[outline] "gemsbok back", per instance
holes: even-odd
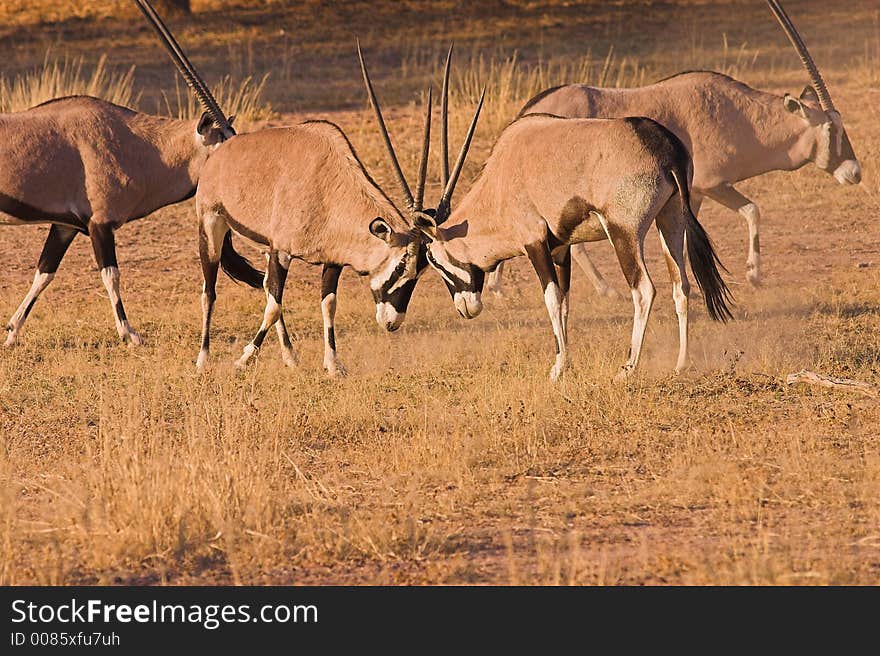
[[[740,214],[746,221],[749,231],[747,278],[754,287],[761,283],[759,222],[760,213],[757,205],[734,188],[735,183],[772,171],[792,171],[812,163],[835,178],[841,184],[858,184],[861,179],[861,170],[839,113],[834,106],[824,81],[802,39],[779,2],[768,0],[769,6],[786,33],[806,68],[810,81],[798,98],[788,95],[781,96],[756,90],[723,74],[705,71],[682,73],[649,86],[629,89],[600,88],[576,84],[547,89],[527,102],[519,114],[545,113],[574,118],[620,118],[628,116],[647,116],[663,124],[683,142],[691,154],[694,166],[692,206],[697,215],[703,198],[707,197]],[[618,295],[602,278],[589,258],[585,246],[573,246],[572,253],[599,293],[611,297]],[[489,277],[489,290],[501,291],[501,267]]]
[[[434,218],[422,215],[415,220],[428,242],[427,260],[442,276],[461,316],[471,319],[481,313],[484,276],[505,260],[527,254],[540,280],[558,349],[549,377],[556,381],[568,367],[567,326],[571,259],[569,245],[582,242],[610,239],[631,290],[634,306],[634,320],[629,357],[616,378],[627,378],[637,367],[655,291],[644,261],[643,242],[650,225],[656,222],[673,286],[673,296],[678,319],[680,343],[676,372],[684,368],[687,358],[689,284],[685,267],[684,244],[686,239],[690,263],[712,319],[724,321],[730,317],[728,290],[719,272],[713,245],[691,210],[688,190],[692,164],[684,145],[665,128],[651,119],[565,119],[548,115],[531,115],[517,119],[500,136],[479,178],[454,210],[441,203]]]
[[[205,85],[177,46],[171,54],[207,110],[199,120],[180,120],[145,114],[92,97],[80,96],[55,99],[21,112],[0,115],[0,223],[23,225],[51,224],[30,289],[7,325],[6,346],[14,345],[34,304],[55,276],[62,259],[77,234],[88,235],[110,301],[119,337],[138,346],[143,341],[127,319],[120,292],[120,276],[115,246],[115,231],[127,222],[144,217],[158,209],[193,197],[202,168],[215,147],[235,132]]]
[[[269,129],[235,137],[218,149],[205,168],[196,196],[203,275],[203,335],[197,366],[201,371],[208,363],[211,319],[216,298],[216,280],[224,249],[230,249],[231,230],[269,249],[266,276],[251,267],[226,272],[253,287],[265,287],[266,303],[263,320],[253,340],[246,347],[236,366],[247,366],[260,347],[268,331],[282,315],[282,294],[292,258],[323,265],[321,303],[324,326],[324,368],[331,375],[346,373],[336,354],[335,321],[337,287],[342,268],[347,266],[368,277],[376,305],[376,320],[381,327],[393,332],[403,323],[407,307],[419,275],[428,267],[419,233],[413,229],[412,219],[432,210],[423,210],[431,121],[431,96],[429,92],[418,183],[413,196],[396,156],[359,47],[362,74],[396,180],[406,203],[409,220],[370,177],[341,128],[327,121],[309,121],[293,127]],[[294,356],[289,341],[283,351],[284,362],[291,365]],[[452,177],[458,178],[466,151],[464,147]]]

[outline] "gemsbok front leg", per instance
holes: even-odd
[[[5,342],[5,346],[12,346],[16,344],[18,337],[29,314],[40,295],[48,286],[53,279],[62,260],[78,231],[71,228],[53,224],[50,228],[39,259],[32,285],[21,304],[11,318],[7,326],[9,333]]]
[[[761,285],[760,238],[759,234],[760,222],[760,212],[758,206],[752,201],[743,195],[730,185],[725,184],[706,191],[705,195],[731,210],[738,213],[746,220],[749,232],[749,247],[747,263],[747,278],[750,284],[756,287]]]
[[[571,246],[574,260],[585,274],[599,295],[614,300],[623,300],[623,295],[607,282],[592,261],[588,254],[586,244],[575,244]]]
[[[124,341],[130,341],[133,345],[138,346],[142,344],[142,338],[132,327],[127,319],[120,293],[120,274],[118,266],[115,247],[114,224],[101,220],[97,220],[93,218],[89,224],[89,233],[98,267],[111,304],[119,337]]]
[[[204,279],[201,300],[203,315],[201,346],[196,365],[199,372],[204,371],[208,364],[210,347],[210,327],[216,296],[216,286],[221,254],[221,246],[225,233],[217,230],[217,220],[209,223],[212,230],[207,230],[205,223],[200,222],[199,229],[199,248],[200,260]]]
[[[566,324],[564,314],[564,298],[557,275],[552,255],[548,244],[543,240],[537,243],[525,246],[525,250],[537,274],[544,293],[545,304],[550,318],[556,341],[556,361],[550,372],[550,379],[554,381],[558,380],[569,366],[569,357],[567,351],[567,341]]]
[[[630,287],[634,308],[634,322],[628,360],[614,378],[617,382],[623,380],[631,375],[637,366],[644,341],[647,323],[655,295],[655,288],[647,270],[644,260],[644,229],[639,232],[613,225],[607,229],[625,277]]]
[[[329,264],[325,264],[322,273],[321,307],[323,320],[324,350],[323,366],[330,376],[345,376],[348,372],[338,358],[336,349],[335,328],[335,317],[337,302],[337,293],[338,283],[342,270],[341,266]]]
[[[267,301],[261,326],[252,341],[244,348],[242,356],[236,361],[235,365],[238,369],[246,367],[260,348],[268,331],[281,318],[283,291],[291,260],[291,255],[273,248],[269,254],[267,269],[264,280],[264,287]]]
[[[282,351],[282,360],[286,367],[294,367],[296,364],[296,356],[292,346],[292,342],[282,311],[275,325],[279,341]]]

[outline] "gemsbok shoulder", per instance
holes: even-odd
[[[743,216],[749,229],[747,279],[754,286],[761,284],[760,213],[758,205],[735,189],[735,183],[773,171],[792,171],[811,163],[831,175],[841,184],[854,185],[861,181],[861,169],[839,113],[834,106],[824,81],[800,35],[778,0],[767,1],[805,66],[810,82],[799,96],[780,96],[758,90],[720,73],[706,71],[686,72],[645,87],[623,89],[594,87],[576,84],[547,89],[527,102],[519,114],[546,113],[572,118],[620,118],[628,116],[647,116],[664,125],[683,142],[692,156],[694,166],[692,205],[694,213],[698,214],[703,198],[709,198]],[[589,258],[585,246],[572,247],[572,254],[600,294],[612,297],[618,295],[602,278]],[[490,276],[488,289],[501,292],[501,267]]]
[[[235,132],[199,76],[178,49],[170,52],[207,111],[197,120],[181,120],[145,114],[92,97],[76,96],[51,100],[25,111],[0,115],[0,223],[21,225],[50,224],[31,287],[7,325],[6,347],[15,345],[33,305],[55,276],[62,259],[78,233],[89,236],[98,268],[110,301],[119,337],[138,346],[143,341],[127,318],[120,292],[120,276],[115,245],[115,231],[126,223],[193,196],[203,166],[218,144]]]
[[[527,254],[539,278],[558,348],[550,379],[557,380],[569,366],[567,327],[571,260],[569,245],[583,242],[610,239],[631,291],[634,305],[634,320],[629,357],[616,378],[627,378],[637,367],[655,291],[643,257],[643,240],[652,223],[656,222],[673,287],[680,342],[676,371],[684,369],[687,357],[689,283],[685,267],[684,246],[686,240],[690,263],[712,319],[724,321],[730,317],[728,289],[718,270],[718,261],[711,242],[691,210],[688,194],[692,163],[684,146],[673,134],[651,119],[565,119],[548,115],[531,115],[517,119],[500,136],[478,179],[454,210],[442,203],[433,218],[421,214],[415,221],[428,243],[427,259],[445,282],[459,313],[470,320],[481,312],[484,276],[505,260]]]
[[[431,96],[429,92],[418,182],[413,196],[395,153],[359,47],[361,69],[380,132],[408,212],[406,217],[368,174],[347,137],[337,125],[326,121],[308,121],[297,126],[269,129],[235,137],[218,149],[205,168],[196,195],[200,237],[200,255],[204,277],[202,343],[196,366],[201,370],[208,363],[211,319],[216,298],[215,284],[223,250],[230,247],[231,230],[268,249],[268,266],[265,276],[251,267],[226,272],[253,287],[265,287],[266,303],[262,324],[235,365],[247,366],[261,346],[267,332],[282,315],[282,294],[292,258],[323,265],[321,303],[324,326],[324,369],[331,375],[346,373],[337,356],[335,332],[337,285],[344,266],[369,277],[376,306],[376,320],[382,328],[392,332],[402,325],[416,281],[427,266],[424,246],[412,223],[413,217],[424,216],[423,205],[431,127]],[[293,356],[289,342],[284,351],[285,363],[291,364]],[[453,176],[457,178],[463,164],[464,149]]]

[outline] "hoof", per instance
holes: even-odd
[[[287,351],[282,351],[282,361],[285,366],[289,368],[297,367],[297,359],[295,355],[291,352]]]
[[[201,374],[206,372],[209,366],[209,354],[204,351],[200,351],[199,355],[196,362],[196,367],[197,373]]]
[[[243,349],[243,355],[236,361],[234,365],[237,370],[242,371],[249,365],[258,349],[254,344],[250,343]]]
[[[759,288],[762,286],[761,275],[759,271],[755,269],[749,269],[747,272],[747,280],[750,285],[754,288]]]
[[[634,371],[633,367],[629,365],[624,365],[618,373],[614,376],[613,380],[615,383],[619,383],[624,382],[629,379],[632,375]]]
[[[569,367],[569,362],[556,362],[550,371],[549,378],[552,382],[556,382],[565,375],[564,374]]]
[[[134,330],[130,330],[128,334],[127,338],[131,345],[137,347],[142,346],[144,342],[143,338]]]
[[[337,378],[346,377],[348,374],[347,370],[343,364],[337,360],[324,363],[324,368],[330,378]]]

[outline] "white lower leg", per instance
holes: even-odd
[[[264,335],[272,326],[277,321],[281,314],[281,307],[272,295],[267,293],[267,304],[264,313],[264,317],[261,323],[258,333]],[[247,366],[259,350],[259,346],[252,342],[244,347],[242,356],[236,361],[235,366],[238,368],[243,368]]]
[[[555,283],[550,283],[546,288],[544,293],[546,306],[549,314],[557,345],[556,359],[550,373],[550,379],[554,381],[558,380],[570,365],[567,350],[567,337],[563,306],[564,301],[559,288]]]
[[[648,318],[655,294],[654,286],[646,277],[638,287],[631,289],[634,306],[634,319],[629,358],[625,364],[614,378],[618,380],[625,379],[634,372],[638,364],[645,335]]]
[[[324,332],[324,350],[323,367],[331,376],[342,375],[346,375],[346,369],[338,358],[336,350],[335,331],[336,293],[330,293],[323,298],[321,304]]]
[[[114,265],[101,270],[101,277],[108,295],[114,315],[117,331],[121,339],[130,341],[134,345],[141,345],[142,341],[141,337],[133,328],[126,318],[121,314],[120,275],[118,268]]]
[[[9,333],[5,342],[5,346],[12,346],[17,342],[18,336],[24,324],[28,314],[32,306],[36,301],[39,296],[46,288],[55,276],[55,273],[42,273],[38,271],[35,274],[32,285],[21,304],[11,318],[8,325]]]
[[[599,295],[608,298],[619,300],[623,298],[620,293],[606,282],[588,255],[585,248],[582,244],[578,244],[571,247],[571,253],[575,261],[585,274],[592,284]]]
[[[502,283],[503,281],[502,276],[503,274],[504,262],[501,262],[494,271],[489,274],[487,281],[487,290],[492,292],[499,296],[503,295]]]
[[[740,214],[744,217],[747,223],[749,232],[749,251],[747,263],[747,278],[750,283],[755,286],[759,286],[761,281],[760,260],[760,242],[759,233],[760,213],[758,207],[753,203],[749,203],[738,210]]]
[[[279,317],[279,320],[275,323],[276,332],[282,351],[282,360],[285,366],[292,367],[296,365],[296,356],[291,344],[291,341],[285,324],[283,321],[283,317]]]
[[[203,324],[202,345],[197,360],[196,367],[199,372],[203,371],[207,368],[209,360],[209,349],[206,338],[210,324],[210,315],[212,311],[212,303],[207,293],[203,292],[201,297],[201,301],[203,314]]]
[[[679,331],[679,352],[675,371],[680,374],[687,365],[688,339],[688,291],[683,289],[682,284],[676,283],[673,286],[673,297],[678,321]]]

